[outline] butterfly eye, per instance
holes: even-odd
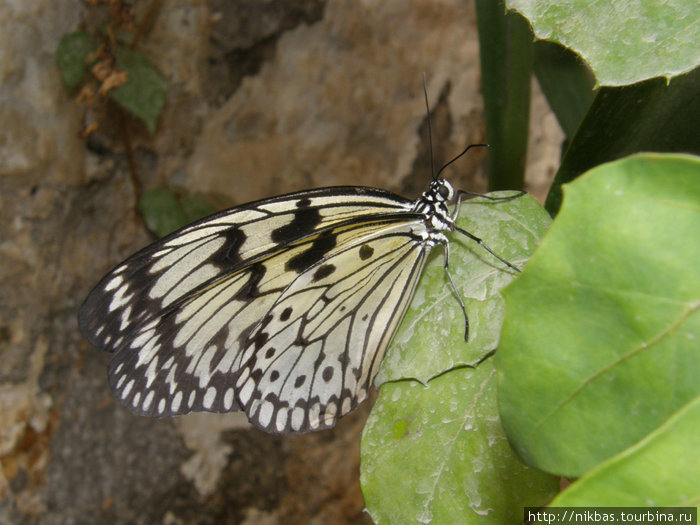
[[[449,200],[452,196],[452,191],[451,187],[450,187],[445,184],[441,184],[438,189],[438,193],[443,200]]]

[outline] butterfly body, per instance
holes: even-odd
[[[419,199],[412,201],[382,190],[359,187],[340,187],[306,191],[255,202],[212,215],[153,243],[117,266],[91,291],[79,312],[80,328],[93,345],[114,353],[109,366],[110,385],[118,400],[136,414],[160,417],[196,411],[226,412],[243,409],[254,425],[272,433],[306,432],[330,427],[364,399],[384,353],[411,300],[429,252],[438,244],[449,247],[445,231],[456,229],[447,207],[455,192],[445,179],[435,179]]]

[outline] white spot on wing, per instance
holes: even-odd
[[[165,380],[165,381],[169,386],[169,394],[172,396],[178,386],[175,380],[175,373],[178,368],[177,364],[170,368]]]
[[[224,409],[227,410],[231,409],[233,402],[234,392],[233,388],[229,387],[226,391],[223,399]]]
[[[304,410],[300,407],[295,407],[292,412],[291,425],[292,431],[296,431],[300,429],[303,423],[304,415]]]
[[[316,428],[319,426],[320,406],[319,402],[315,402],[309,409],[309,424],[311,428]]]
[[[138,348],[143,347],[150,338],[157,335],[154,329],[149,329],[147,330],[143,330],[137,337],[132,340],[130,347],[133,348]]]
[[[162,369],[164,370],[168,370],[173,364],[174,362],[174,356],[172,356],[162,365]]]
[[[209,409],[211,408],[216,397],[217,392],[215,386],[210,386],[207,390],[204,396],[202,404],[205,409]]]
[[[128,326],[130,322],[130,317],[132,309],[132,305],[129,305],[124,311],[121,315],[121,321],[119,330],[124,331]]]
[[[104,290],[109,292],[110,291],[117,288],[117,287],[121,285],[123,281],[123,277],[121,275],[117,275],[117,276],[110,280],[104,288]]]
[[[171,403],[171,408],[173,412],[177,412],[179,410],[183,395],[182,396],[182,391],[177,391],[175,395],[173,397]]]
[[[327,405],[325,411],[323,419],[324,423],[330,424],[336,419],[337,409],[337,404],[332,402]]]
[[[215,345],[210,345],[202,354],[194,371],[194,375],[199,379],[199,384],[200,388],[204,388],[210,381],[211,375],[210,364],[216,352],[217,348]],[[187,347],[187,354],[190,355],[196,354],[198,348],[191,349],[189,344]]]
[[[239,393],[239,398],[243,404],[247,404],[250,399],[254,389],[254,382],[248,379],[241,389]]]
[[[282,409],[277,411],[276,425],[277,431],[280,432],[284,429],[287,423],[288,415],[288,410]]]
[[[266,427],[268,426],[271,420],[274,411],[274,407],[272,403],[264,401],[262,401],[259,411],[258,420],[261,426]]]
[[[146,387],[150,387],[155,379],[157,374],[158,358],[156,355],[149,365],[146,371]]]
[[[367,389],[363,387],[358,391],[357,399],[359,403],[360,402],[364,400],[366,398],[367,394]]]
[[[108,310],[111,312],[117,309],[122,307],[129,302],[133,295],[134,294],[125,295],[128,290],[128,284],[123,284],[114,294],[110,303]]]
[[[155,357],[161,345],[156,343],[158,343],[158,334],[154,334],[138,351],[138,356],[137,360],[136,367],[143,366],[151,362]],[[131,348],[138,348],[132,341]]]
[[[122,392],[122,399],[126,399],[134,385],[135,381],[133,378],[132,380],[128,382],[126,386]]]
[[[154,396],[154,390],[149,390],[144,400],[143,405],[143,410],[145,411],[149,410],[150,407]]]

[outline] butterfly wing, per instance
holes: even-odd
[[[114,394],[120,402],[139,415],[164,416],[183,414],[192,411],[233,411],[238,409],[233,392],[233,378],[239,364],[243,341],[271,306],[289,279],[284,269],[258,262],[244,268],[190,294],[187,298],[143,326],[125,341],[115,352],[109,366],[109,378]]]
[[[422,223],[407,221],[394,224],[365,225],[337,235],[338,247],[299,275],[281,294],[250,336],[241,360],[242,367],[236,381],[239,402],[253,424],[271,433],[304,432],[332,427],[340,417],[351,411],[366,397],[371,381],[412,297],[430,247],[414,238],[414,229],[423,227]]]
[[[136,254],[107,275],[89,295],[79,313],[80,326],[93,344],[115,353],[109,368],[110,382],[118,399],[135,413],[158,416],[179,414],[195,410],[228,411],[238,409],[234,383],[244,363],[252,364],[251,356],[242,356],[251,335],[284,291],[294,282],[303,282],[304,276],[334,249],[341,254],[344,246],[360,233],[367,235],[366,217],[385,217],[387,222],[373,229],[384,229],[389,222],[406,221],[411,202],[383,191],[354,187],[319,190],[262,201],[207,218],[155,243]]]
[[[221,280],[186,303],[145,326],[133,339],[116,351],[108,371],[115,396],[131,410],[141,415],[166,416],[201,410],[220,412],[236,410],[242,405],[253,423],[270,432],[301,432],[329,427],[363,400],[383,354],[405,312],[422,270],[427,248],[410,235],[412,229],[421,223],[393,219],[375,224],[358,224],[325,231]],[[295,260],[317,258],[314,253],[331,241],[334,248],[323,248],[324,256],[298,270],[290,271]]]

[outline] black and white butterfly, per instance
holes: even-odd
[[[410,302],[429,252],[437,245],[444,247],[446,271],[449,245],[445,232],[458,231],[475,241],[508,266],[478,238],[454,225],[463,192],[459,192],[455,212],[450,215],[447,205],[456,195],[449,182],[435,175],[427,191],[414,202],[383,190],[363,187],[336,187],[305,191],[258,201],[214,214],[153,243],[117,266],[92,290],[79,311],[79,326],[92,345],[114,353],[109,366],[109,382],[117,399],[136,414],[160,417],[199,411],[223,412],[244,410],[252,424],[271,433],[305,432],[329,428],[342,416],[354,409],[366,396],[384,354]]]

